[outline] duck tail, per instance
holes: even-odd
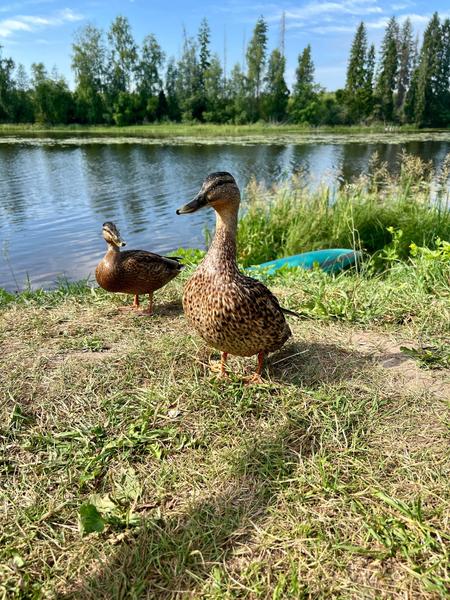
[[[173,256],[165,256],[163,257],[171,260],[173,260],[180,263],[183,259],[181,257]]]
[[[285,314],[297,317],[297,318],[301,318],[301,315],[298,313],[292,310],[282,307],[281,308],[282,312]]]

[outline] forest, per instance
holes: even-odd
[[[180,58],[168,57],[154,35],[148,34],[139,46],[134,38],[129,20],[123,16],[117,16],[106,32],[90,24],[79,29],[74,36],[71,59],[75,85],[72,91],[65,78],[55,69],[49,71],[42,62],[32,63],[30,72],[0,51],[0,123],[73,124],[89,125],[100,124],[121,126],[157,122],[214,123],[239,125],[258,122],[303,124],[312,126],[333,125],[409,124],[416,127],[445,127],[450,125],[450,19],[443,20],[435,12],[425,29],[422,41],[416,36],[409,18],[400,24],[394,16],[388,21],[380,49],[368,43],[366,24],[360,22],[351,44],[344,89],[327,91],[315,81],[315,68],[310,44],[299,52],[294,84],[289,89],[285,78],[286,62],[282,44],[268,53],[268,25],[262,15],[257,21],[246,49],[243,64],[238,63],[227,73],[218,55],[212,52],[210,26],[204,18],[195,37],[184,35]]]

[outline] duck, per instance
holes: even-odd
[[[236,240],[239,208],[241,198],[239,188],[233,176],[227,172],[215,172],[208,175],[194,199],[177,210],[178,215],[190,214],[204,207],[214,208],[216,216],[216,226],[214,238],[205,257],[184,287],[182,302],[184,312],[188,322],[207,343],[221,352],[220,372],[219,376],[224,378],[228,376],[226,365],[228,354],[243,357],[257,355],[257,369],[248,379],[246,383],[262,383],[262,370],[265,356],[280,349],[292,334],[285,317],[286,314],[300,316],[293,311],[283,308],[273,293],[261,282],[240,272],[236,260]]]
[[[119,292],[135,295],[132,308],[138,310],[140,306],[139,295],[148,294],[148,305],[146,309],[141,311],[142,315],[152,316],[153,312],[153,293],[165,285],[179,274],[184,267],[179,257],[169,257],[142,250],[135,250],[119,251],[125,244],[116,225],[111,221],[103,223],[102,230],[103,237],[107,245],[107,251],[103,258],[96,267],[95,276],[100,287],[110,292]]]

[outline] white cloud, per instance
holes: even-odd
[[[430,20],[432,16],[431,14],[421,15],[413,13],[411,14],[404,14],[397,17],[397,21],[402,24],[408,19],[411,21],[412,25],[420,29],[424,28],[425,26]],[[379,19],[375,21],[369,21],[365,23],[368,30],[369,29],[375,30],[380,29],[384,29],[388,23],[389,19],[388,17],[384,17]],[[439,15],[442,21],[449,16],[445,13],[440,13]]]
[[[53,3],[56,0],[21,0],[21,2],[16,2],[9,4],[5,4],[0,7],[0,13],[7,13],[15,11],[22,10],[26,6],[34,6]]]
[[[310,3],[296,9],[286,11],[286,19],[303,19],[325,15],[353,15],[357,16],[383,13],[381,7],[377,6],[375,2],[367,2],[359,0],[344,0],[344,2],[332,2]]]
[[[68,8],[66,8],[49,16],[18,15],[12,18],[0,20],[0,38],[8,38],[17,32],[30,32],[47,27],[60,26],[70,22],[75,22],[83,19],[83,16]]]
[[[389,17],[384,17],[374,21],[370,21],[365,23],[367,29],[371,30],[384,29],[385,29],[389,21]]]
[[[10,36],[16,31],[31,31],[31,26],[18,18],[16,19],[5,19],[0,22],[0,38],[3,37],[5,38]]]
[[[287,29],[293,29],[301,27],[303,22],[308,21],[313,21],[335,18],[342,16],[356,16],[361,17],[383,13],[383,9],[377,4],[377,0],[344,0],[340,2],[329,0],[321,2],[309,2],[302,6],[285,10],[286,23]],[[282,12],[278,9],[276,13],[268,17],[269,22],[277,22],[281,17]]]
[[[311,27],[307,30],[315,33],[325,35],[331,33],[355,33],[355,25],[341,25],[335,24],[337,25],[331,25],[317,26]]]
[[[391,4],[390,8],[394,11],[401,10],[405,10],[403,9],[409,8],[415,5],[415,3],[407,0],[404,0],[406,1]]]

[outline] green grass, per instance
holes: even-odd
[[[444,361],[430,369],[400,348],[448,348],[450,325],[450,267],[443,246],[438,250],[419,250],[406,262],[393,262],[381,276],[350,272],[333,278],[320,272],[286,272],[266,280],[283,304],[301,312],[302,319],[289,319],[295,337],[266,362],[264,386],[244,386],[240,375],[254,366],[254,359],[230,359],[235,373],[227,383],[216,380],[207,367],[211,350],[191,332],[182,314],[179,296],[192,267],[156,295],[155,316],[147,319],[116,311],[119,304],[131,300],[80,284],[66,284],[55,291],[0,295],[1,440],[0,484],[2,499],[0,559],[0,597],[9,598],[317,598],[445,598],[449,590],[450,501],[449,420],[450,372]]]
[[[0,135],[59,134],[92,134],[110,136],[134,136],[154,138],[162,138],[182,136],[218,137],[227,136],[243,136],[252,135],[268,137],[286,134],[296,134],[327,133],[333,134],[384,133],[395,135],[402,133],[435,133],[449,131],[433,129],[420,130],[409,125],[386,129],[385,124],[375,124],[371,126],[333,126],[313,127],[306,125],[280,124],[261,122],[247,125],[228,125],[189,123],[162,123],[119,127],[99,125],[95,126],[77,125],[13,124],[0,124]]]
[[[310,250],[335,247],[354,248],[375,256],[372,264],[380,270],[397,259],[404,259],[409,255],[411,243],[421,246],[432,246],[438,238],[450,241],[450,199],[449,195],[450,153],[443,162],[439,171],[434,173],[431,164],[411,155],[402,154],[399,176],[390,176],[384,164],[378,164],[376,156],[371,164],[369,173],[355,181],[334,190],[323,183],[315,190],[311,190],[302,176],[295,177],[290,181],[268,189],[254,182],[249,185],[245,193],[244,213],[239,226],[239,244],[241,261],[245,265],[259,264],[265,261]]]

